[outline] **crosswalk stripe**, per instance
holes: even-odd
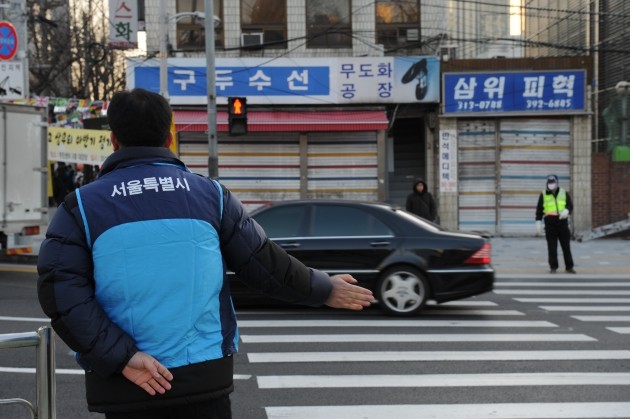
[[[470,315],[497,316],[522,316],[526,314],[515,310],[463,310],[465,309],[449,310],[440,309],[438,310],[423,310],[421,314],[428,315],[461,315],[465,316]]]
[[[543,321],[507,320],[484,321],[480,320],[377,320],[373,320],[242,320],[238,322],[240,328],[276,328],[295,327],[299,328],[312,327],[324,327],[328,328],[345,327],[456,327],[506,327],[510,328],[517,327],[539,327],[544,328],[559,327],[551,322]]]
[[[438,303],[434,301],[428,301],[427,306],[437,305],[444,306],[497,306],[498,304],[494,302],[490,301],[481,301],[473,300],[475,301],[467,300],[461,300],[457,301],[451,301],[442,303]]]
[[[588,322],[610,321],[613,322],[630,322],[630,316],[600,316],[595,315],[591,316],[571,316],[571,317],[581,321]]]
[[[630,306],[540,306],[540,308],[549,311],[610,311],[630,311]]]
[[[612,418],[628,418],[630,410],[630,402],[595,402],[591,403],[499,403],[480,404],[382,405],[345,406],[304,406],[266,407],[265,411],[268,419],[286,419],[290,418],[311,419],[349,418],[373,419],[394,418],[417,419],[494,419],[498,418],[507,419],[529,419],[533,418],[560,419],[589,419]]]
[[[325,352],[251,352],[246,355],[250,363],[281,363],[336,362],[371,362],[432,361],[521,361],[525,360],[540,361],[557,360],[561,361],[570,360],[608,360],[612,359],[625,360],[630,359],[630,350],[557,350],[539,351],[533,350],[531,351],[401,351]]]
[[[36,374],[36,368],[16,367],[0,367],[0,372],[11,373],[32,374]],[[80,369],[62,369],[56,368],[55,371],[56,375],[84,375],[84,370]],[[233,379],[236,380],[246,380],[251,379],[252,375],[234,374]]]
[[[603,287],[630,287],[630,281],[625,281],[623,282],[495,282],[493,286],[506,287],[529,286],[540,287],[592,287],[596,288]]]
[[[561,342],[597,341],[597,339],[581,334],[345,334],[341,335],[327,334],[303,334],[299,335],[241,335],[241,340],[245,343],[298,343],[337,342],[345,343],[358,342],[480,342]]]
[[[492,291],[496,294],[509,295],[520,295],[524,294],[539,295],[616,295],[630,295],[630,291],[624,290],[543,290],[537,289],[525,290],[523,289],[515,290],[506,289],[502,290],[496,290]]]
[[[509,386],[538,386],[613,385],[630,385],[630,373],[599,373],[588,372],[584,373],[510,373],[488,374],[444,374],[380,375],[299,375],[277,376],[257,376],[258,387],[262,389],[313,388],[362,388],[409,387],[466,387]]]
[[[630,298],[514,298],[514,300],[519,302],[542,303],[630,303]]]
[[[609,327],[605,328],[616,333],[623,334],[630,334],[630,327]]]

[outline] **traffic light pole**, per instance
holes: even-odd
[[[204,0],[205,12],[206,17],[205,24],[206,71],[207,97],[208,135],[208,145],[209,149],[208,164],[208,173],[209,177],[214,179],[218,178],[218,142],[216,117],[217,119],[216,102],[215,48],[213,0]]]

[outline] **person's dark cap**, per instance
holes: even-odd
[[[547,178],[547,183],[558,183],[558,177],[555,175],[549,175]]]

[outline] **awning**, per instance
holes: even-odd
[[[314,111],[310,112],[302,111],[291,112],[281,111],[248,111],[248,132],[285,132],[308,131],[370,131],[387,129],[389,123],[385,111]],[[192,132],[207,131],[207,111],[189,110],[174,110],[176,131]],[[224,111],[217,111],[217,132],[228,132],[228,114]]]

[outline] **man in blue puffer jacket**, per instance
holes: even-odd
[[[359,310],[370,305],[373,298],[370,291],[355,285],[356,281],[349,275],[332,276],[306,267],[267,239],[263,231],[246,213],[238,200],[219,182],[191,173],[168,148],[171,142],[171,108],[163,97],[141,89],[114,94],[109,106],[108,115],[114,152],[104,163],[98,179],[68,195],[55,214],[41,248],[38,263],[38,296],[43,310],[51,319],[54,330],[77,354],[77,361],[86,371],[86,391],[89,411],[104,412],[108,419],[211,418],[223,419],[231,417],[229,394],[233,391],[233,355],[238,349],[238,332],[226,272],[231,270],[261,292],[293,303]]]

